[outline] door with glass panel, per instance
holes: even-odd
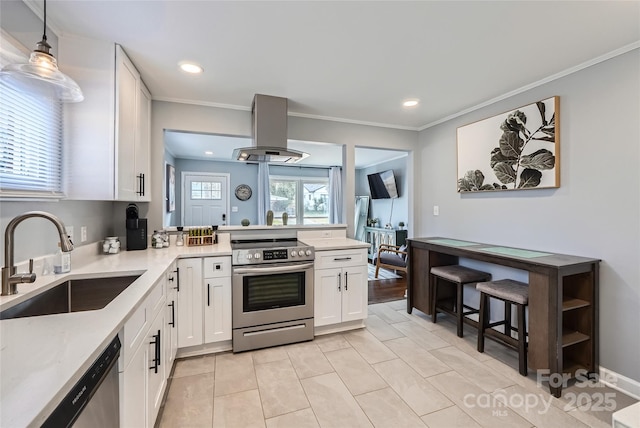
[[[229,174],[215,174],[182,172],[182,226],[189,226],[220,225],[226,225],[228,220],[229,204]]]

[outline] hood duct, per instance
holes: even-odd
[[[235,149],[233,154],[233,158],[241,161],[262,162],[295,163],[309,155],[299,151],[287,149],[287,122],[288,102],[287,98],[256,94],[252,104],[252,134],[253,146]]]

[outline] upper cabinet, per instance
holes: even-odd
[[[59,63],[64,65],[64,71],[81,86],[86,100],[76,104],[65,104],[65,189],[68,199],[93,200],[150,201],[150,140],[151,96],[135,67],[121,47],[113,43],[96,40],[65,36],[59,39]]]

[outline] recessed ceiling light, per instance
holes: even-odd
[[[179,65],[180,69],[185,72],[192,74],[199,74],[203,72],[203,68],[200,66],[194,63],[188,62],[180,62]]]
[[[404,100],[403,105],[405,107],[414,107],[418,105],[419,104],[419,100],[415,99]]]
[[[213,155],[213,152],[211,151],[205,151],[205,154],[208,155]]]

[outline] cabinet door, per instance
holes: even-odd
[[[314,326],[322,326],[341,322],[341,309],[342,269],[337,268],[325,269],[315,270],[314,279]]]
[[[209,343],[227,340],[231,340],[232,335],[231,296],[231,277],[224,277],[222,278],[208,278],[204,280],[204,342]]]
[[[170,287],[167,297],[166,308],[165,323],[166,339],[164,347],[164,357],[167,363],[165,370],[166,374],[169,375],[177,352],[178,344],[178,331],[177,324],[178,309],[177,294],[176,290]]]
[[[342,320],[343,322],[367,318],[368,290],[367,266],[359,267],[349,267],[343,269],[342,305]]]
[[[149,347],[143,342],[134,354],[129,365],[124,372],[120,373],[120,425],[123,427],[147,427],[147,382],[149,367]]]
[[[135,146],[135,167],[133,172],[135,177],[143,176],[141,180],[137,180],[138,191],[140,192],[137,196],[137,200],[147,202],[151,201],[150,164],[150,130],[151,108],[151,96],[145,85],[141,80],[139,84],[138,105],[137,139]]]
[[[166,339],[164,326],[165,324],[165,312],[161,311],[157,316],[152,324],[148,334],[149,339],[147,343],[148,351],[148,362],[147,401],[146,405],[147,411],[147,427],[153,427],[162,401],[166,379],[165,371],[167,366],[166,362],[163,357],[163,349]]]
[[[180,285],[178,295],[178,345],[180,348],[203,344],[203,297],[202,258],[192,258],[190,259],[182,259],[178,261],[179,270],[177,279]]]
[[[129,59],[121,48],[117,45],[116,50],[116,132],[117,170],[116,199],[128,201],[137,200],[138,180],[135,173],[135,161],[137,133],[139,85],[140,79],[139,74]]]

